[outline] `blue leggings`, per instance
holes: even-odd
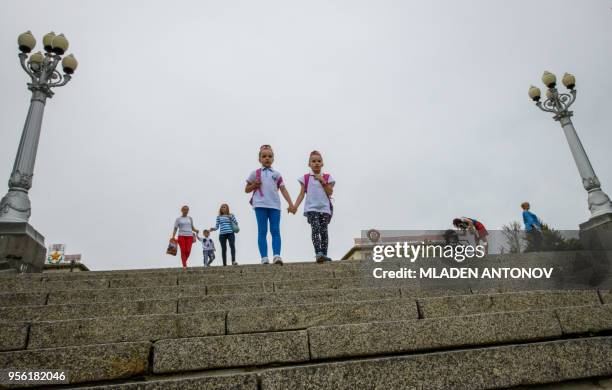
[[[277,209],[258,207],[254,209],[257,221],[258,229],[258,246],[260,254],[262,258],[268,256],[267,238],[268,224],[269,219],[270,231],[272,238],[272,247],[274,256],[280,256],[281,250],[280,219],[281,215],[281,211]]]

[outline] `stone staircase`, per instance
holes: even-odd
[[[204,268],[168,269],[13,275],[0,275],[0,369],[21,369],[66,369],[71,382],[61,388],[164,389],[454,389],[525,388],[599,389],[612,387],[612,291],[587,291],[476,292],[467,287],[448,290],[421,290],[404,285],[365,283],[359,261],[344,261],[327,264],[301,263]]]

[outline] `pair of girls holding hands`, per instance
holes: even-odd
[[[251,204],[254,208],[258,229],[258,246],[262,264],[269,264],[267,240],[268,226],[272,239],[273,264],[282,264],[281,249],[280,219],[281,215],[280,192],[288,204],[288,212],[295,214],[303,200],[304,202],[304,214],[311,226],[312,240],[315,251],[317,262],[332,261],[327,255],[328,243],[328,228],[333,212],[331,201],[335,182],[331,175],[322,173],[323,161],[322,156],[317,150],[310,153],[308,166],[312,170],[298,179],[301,189],[295,203],[293,203],[291,197],[285,187],[281,173],[271,168],[274,161],[274,153],[271,145],[262,145],[259,151],[259,160],[261,167],[252,172],[247,178],[245,192],[252,193]]]

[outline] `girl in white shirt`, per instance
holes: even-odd
[[[316,260],[319,263],[332,260],[327,256],[328,246],[328,224],[330,223],[333,212],[333,207],[331,203],[331,198],[334,189],[335,181],[329,174],[322,173],[323,162],[322,155],[317,150],[310,153],[309,162],[309,166],[312,171],[297,179],[301,185],[301,191],[297,198],[294,206],[290,211],[294,214],[305,197],[304,214],[311,226],[312,234],[312,240],[315,252]]]
[[[245,193],[252,193],[251,204],[255,212],[258,228],[258,246],[262,264],[269,264],[267,239],[268,225],[269,223],[272,239],[273,261],[276,264],[282,265],[280,224],[281,214],[281,204],[278,192],[280,192],[288,204],[288,210],[292,209],[293,205],[291,198],[284,185],[282,176],[279,172],[272,169],[272,164],[274,160],[274,153],[270,145],[261,145],[259,153],[259,160],[261,167],[251,173],[246,179]]]
[[[181,217],[177,218],[175,221],[174,227],[171,239],[173,241],[177,241],[180,249],[183,270],[187,269],[187,260],[190,255],[192,245],[194,241],[194,233],[197,235],[199,231],[194,227],[192,218],[188,216],[189,207],[186,205],[181,208]],[[178,230],[178,239],[174,238]]]

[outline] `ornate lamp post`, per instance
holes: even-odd
[[[40,134],[44,109],[47,98],[51,98],[54,93],[52,89],[66,85],[70,81],[71,76],[78,64],[76,60],[72,54],[61,59],[69,44],[63,34],[56,35],[52,32],[43,37],[45,55],[39,51],[28,56],[37,42],[29,31],[18,36],[19,56],[21,66],[31,79],[28,88],[32,93],[30,105],[13,168],[9,181],[9,190],[0,203],[0,222],[28,222],[31,213],[31,209],[28,192],[32,185],[33,172]],[[61,60],[64,74],[55,69]]]
[[[28,192],[32,185],[32,180],[45,104],[47,99],[52,97],[54,88],[66,85],[70,81],[71,76],[78,66],[78,62],[72,54],[63,56],[70,44],[63,34],[48,33],[43,38],[44,54],[39,51],[30,55],[35,46],[36,40],[30,31],[18,35],[19,56],[21,67],[32,80],[27,85],[32,94],[29,108],[11,175],[8,182],[9,190],[0,202],[0,234],[7,233],[16,233],[16,229],[27,235],[34,236],[39,243],[42,238],[44,247],[44,239],[27,223],[31,214],[31,208]],[[11,243],[0,241],[0,253],[4,259],[0,258],[0,262],[7,259],[6,248]],[[56,69],[61,62],[63,74]],[[8,239],[3,234],[0,238]],[[22,229],[15,226],[24,226]],[[19,255],[9,255],[15,257]]]
[[[542,81],[547,88],[546,98],[542,103],[540,89],[534,86],[529,87],[529,96],[542,111],[554,114],[552,118],[560,123],[565,135],[582,180],[583,186],[588,193],[588,206],[592,217],[586,222],[580,225],[581,232],[606,225],[605,231],[612,229],[612,203],[607,194],[602,191],[600,182],[595,173],[571,120],[573,113],[569,109],[576,99],[575,76],[565,72],[562,82],[569,92],[561,93],[556,89],[556,76],[549,72],[543,72]]]

